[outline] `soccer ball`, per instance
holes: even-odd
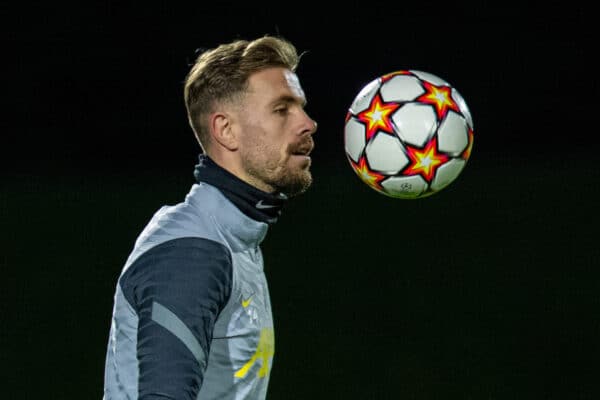
[[[414,70],[400,70],[383,75],[366,84],[354,99],[346,115],[344,129],[344,143],[346,156],[352,168],[363,182],[376,191],[393,198],[408,199],[424,198],[440,191],[454,181],[463,170],[471,154],[473,143],[473,120],[468,106],[457,90],[444,80],[430,73]]]

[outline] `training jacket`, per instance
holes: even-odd
[[[265,399],[274,355],[274,329],[268,285],[263,268],[263,257],[260,247],[270,224],[275,222],[286,199],[284,195],[265,193],[241,181],[203,155],[195,171],[196,181],[182,203],[159,209],[138,237],[117,281],[105,366],[104,400],[137,399],[183,400],[192,399]]]

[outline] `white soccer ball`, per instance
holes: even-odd
[[[467,104],[457,90],[444,80],[430,73],[416,70],[401,70],[380,76],[364,86],[354,99],[346,115],[344,131],[344,141],[346,156],[352,168],[363,182],[378,192],[394,198],[413,199],[427,197],[445,188],[457,178],[463,170],[471,154],[473,143],[473,121]]]

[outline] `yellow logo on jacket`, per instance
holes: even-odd
[[[242,299],[242,303],[241,303],[243,308],[247,308],[250,304],[252,300],[252,296],[250,296],[247,300]]]
[[[274,332],[273,328],[263,328],[260,333],[259,341],[255,352],[251,359],[233,375],[237,378],[244,378],[248,373],[250,369],[259,359],[262,361],[262,365],[256,375],[260,378],[264,378],[268,374],[270,366],[269,364],[270,360],[274,354]]]

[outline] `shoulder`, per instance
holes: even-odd
[[[187,195],[184,201],[175,205],[162,206],[151,218],[137,238],[134,246],[125,264],[125,270],[141,255],[162,244],[177,239],[195,237],[205,239],[228,246],[224,240],[216,221],[219,216],[214,212],[220,208],[211,205],[219,202],[218,195],[213,191],[207,190],[200,185],[195,184]],[[221,207],[221,212],[227,212]]]
[[[159,300],[169,303],[178,299],[211,296],[215,294],[224,302],[230,295],[233,277],[233,270],[231,253],[227,247],[221,243],[204,238],[194,237],[182,237],[160,243],[142,254],[133,262],[120,278],[120,285],[124,295],[134,308],[141,307],[146,302]]]

